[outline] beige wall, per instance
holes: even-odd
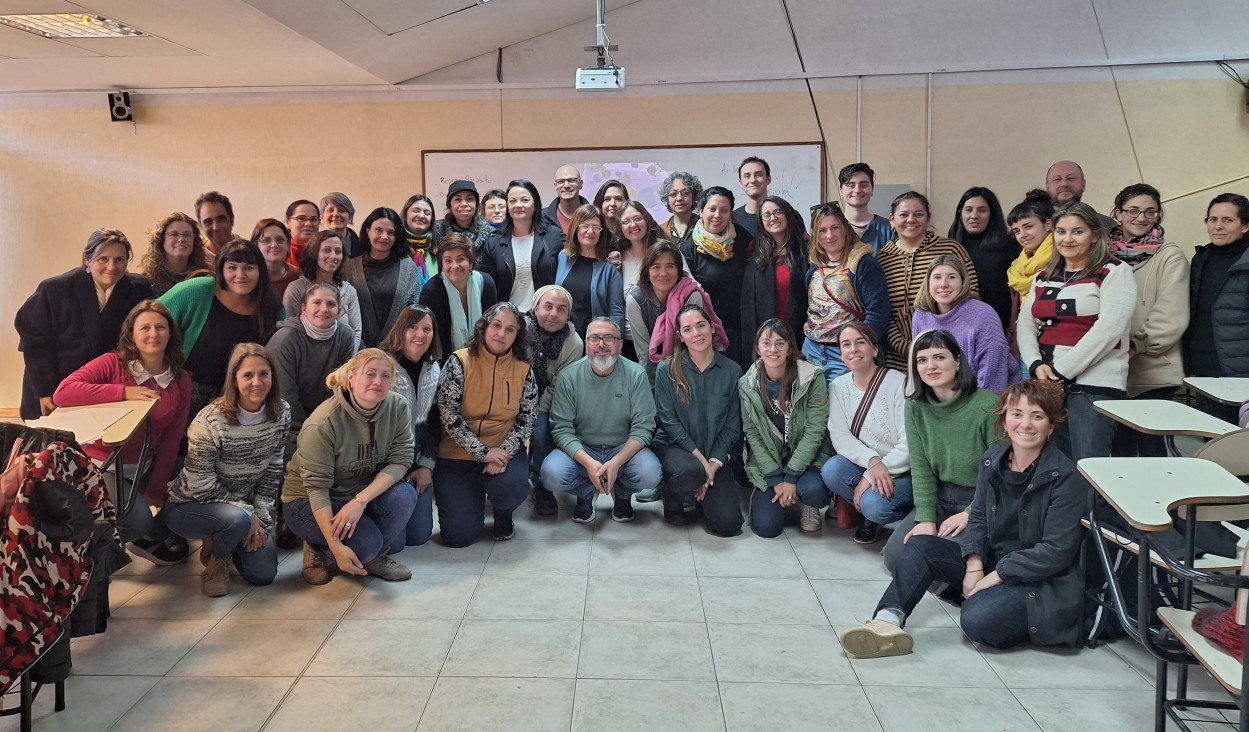
[[[426,149],[660,145],[803,141],[820,137],[810,96],[787,82],[780,92],[689,94],[632,89],[624,96],[596,96],[559,92],[457,93],[430,100],[384,101],[410,93],[329,96],[325,93],[139,96],[136,126],[108,122],[102,96],[16,96],[0,99],[0,216],[8,265],[0,269],[0,354],[5,354],[0,379],[0,407],[19,402],[21,362],[11,324],[15,313],[39,280],[75,266],[88,233],[100,226],[120,227],[140,250],[146,247],[146,228],[172,210],[188,210],[199,192],[217,188],[232,197],[241,234],[262,216],[279,216],[294,198],[318,198],[329,190],[344,190],[363,211],[378,205],[397,206],[420,187],[420,151]],[[1119,81],[1104,71],[1033,76],[986,74],[938,77],[932,90],[932,200],[937,230],[948,228],[959,194],[972,184],[992,187],[1009,209],[1029,187],[1039,186],[1049,162],[1066,157],[1082,162],[1090,182],[1086,200],[1106,212],[1120,187],[1143,179],[1159,187],[1166,198],[1168,235],[1187,250],[1207,240],[1201,220],[1207,200],[1225,189],[1249,194],[1249,123],[1242,90],[1224,78],[1159,78],[1159,73],[1120,74]],[[864,81],[861,131],[856,130],[857,97],[853,82],[814,86],[829,159],[829,179],[856,155],[856,131],[861,134],[863,157],[876,169],[879,183],[905,183],[924,191],[927,173],[927,78],[920,76]]]

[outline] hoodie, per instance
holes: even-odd
[[[414,461],[414,441],[410,411],[406,399],[391,391],[371,415],[367,415],[354,405],[344,389],[339,388],[309,416],[299,434],[298,447],[288,466],[282,493],[283,503],[307,497],[313,511],[331,507],[331,500],[348,501],[369,485],[380,472],[389,475],[397,482],[403,480]]]

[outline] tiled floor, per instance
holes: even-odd
[[[1061,731],[1136,732],[1152,728],[1152,659],[1128,641],[1083,651],[1022,649],[998,653],[979,651],[958,630],[956,609],[929,596],[911,620],[917,651],[900,658],[850,661],[841,651],[836,633],[865,619],[888,581],[878,556],[829,524],[821,536],[804,536],[794,526],[772,541],[751,533],[727,540],[662,523],[660,504],[642,505],[633,524],[615,524],[603,499],[594,526],[571,524],[566,503],[558,521],[537,519],[522,507],[514,540],[451,550],[432,542],[396,556],[416,574],[405,584],[340,576],[324,587],[308,587],[300,577],[300,552],[285,554],[274,586],[252,589],[234,577],[229,596],[210,600],[198,591],[198,561],[163,569],[138,560],[112,583],[114,617],[106,634],[75,641],[68,710],[53,714],[50,690],[38,700],[36,730],[241,731],[629,730],[712,730]],[[1214,691],[1213,682],[1198,669],[1196,686]],[[0,720],[0,732],[18,729],[15,718]]]

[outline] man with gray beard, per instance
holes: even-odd
[[[625,523],[635,518],[631,498],[638,491],[654,489],[662,479],[660,462],[648,448],[655,429],[655,402],[645,371],[636,363],[619,357],[623,343],[617,325],[608,317],[598,317],[588,325],[586,339],[587,356],[570,365],[560,373],[549,415],[551,431],[556,447],[541,464],[542,483],[550,490],[569,493],[578,498],[572,521],[588,524],[594,520],[597,494],[613,495],[612,520]]]

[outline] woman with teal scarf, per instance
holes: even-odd
[[[438,243],[438,260],[440,274],[430,279],[421,293],[419,302],[434,312],[442,353],[449,354],[463,347],[475,324],[485,310],[498,301],[495,284],[490,275],[475,270],[478,249],[468,236],[459,232],[451,232]]]

